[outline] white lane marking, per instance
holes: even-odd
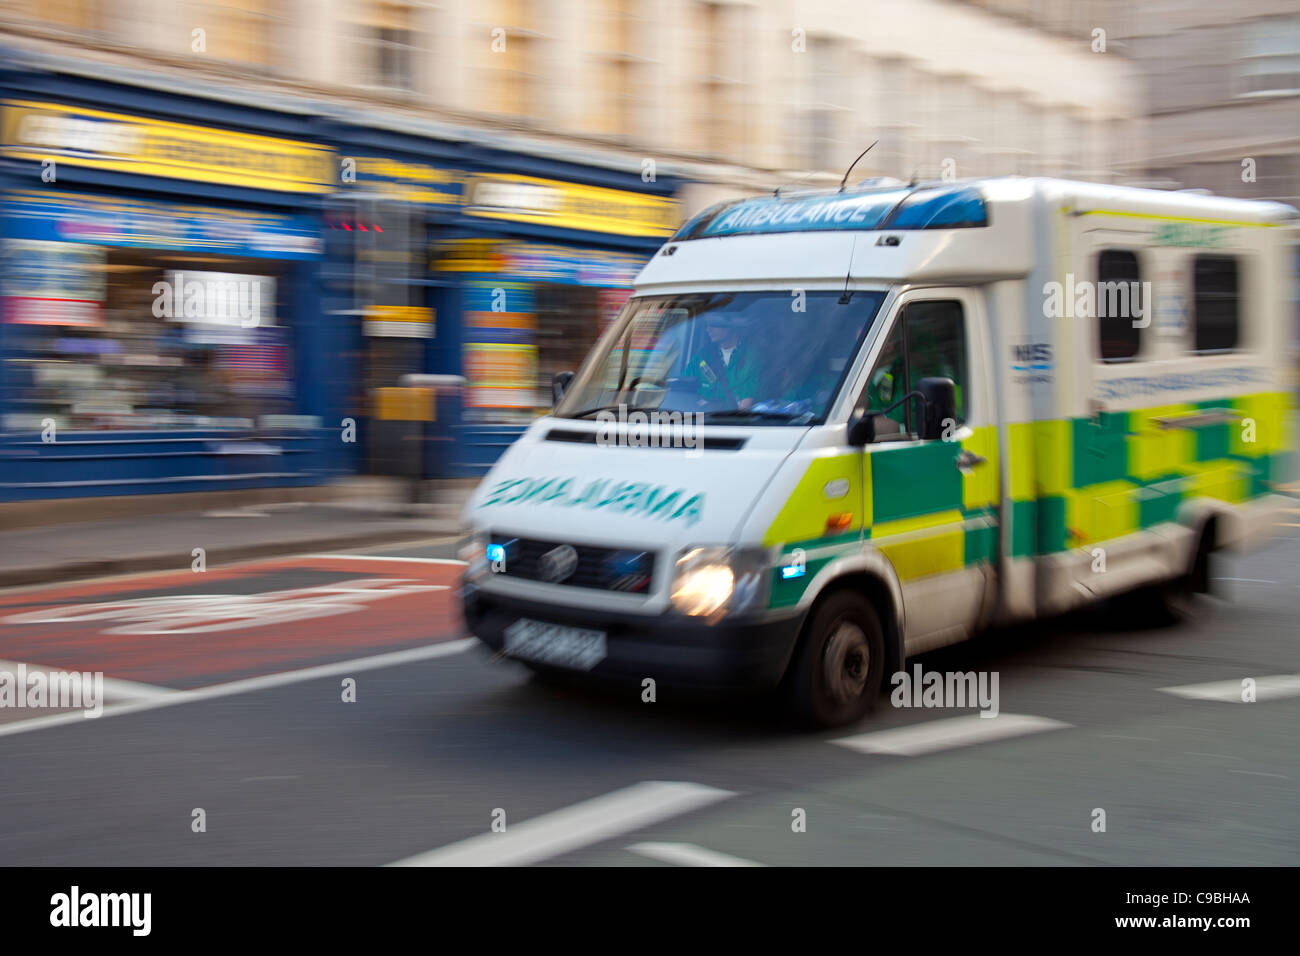
[[[1273,580],[1232,577],[1214,577],[1213,580],[1226,581],[1245,583],[1276,584],[1277,582]]]
[[[1189,699],[1242,703],[1242,678],[1188,685],[1174,686],[1158,688],[1162,692]],[[1300,695],[1300,674],[1282,674],[1255,678],[1255,696],[1257,701],[1284,699]]]
[[[466,562],[454,559],[387,556],[359,554],[311,554],[303,557],[318,560],[358,560],[392,562],[426,563],[433,564],[464,566]]]
[[[504,832],[489,832],[434,850],[397,861],[392,866],[491,866],[524,865],[567,853],[697,809],[735,795],[733,792],[689,782],[646,781],[508,827]]]
[[[103,677],[102,686],[106,698],[110,697],[124,700],[157,699],[168,697],[181,692],[174,689],[117,678]],[[29,674],[37,671],[48,674],[52,672],[71,673],[73,669],[61,668],[50,665],[26,663],[25,668]],[[15,673],[20,665],[16,662],[0,661],[0,671]]]
[[[179,690],[167,696],[105,706],[100,716],[94,720],[251,692],[312,680],[454,655],[478,643],[474,637],[280,673],[244,679],[192,690]],[[0,725],[0,737],[78,722],[88,723],[80,712],[56,714],[11,724]]]
[[[1290,779],[1285,775],[1266,772],[1261,772],[1238,770],[1229,770],[1230,773],[1245,775],[1262,776],[1283,779]]]
[[[930,721],[917,725],[835,739],[829,742],[863,753],[913,756],[1000,739],[1050,730],[1067,728],[1073,725],[1049,718],[1002,713],[992,719],[973,715]]]
[[[714,851],[694,844],[682,843],[644,842],[626,847],[630,851],[652,859],[683,866],[706,867],[760,867],[764,864]]]

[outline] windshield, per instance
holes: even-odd
[[[844,303],[840,292],[785,291],[696,293],[632,298],[609,332],[597,345],[555,409],[557,417],[578,418],[625,406],[630,410],[701,413],[706,421],[736,420],[756,424],[815,424],[823,421],[846,373],[885,296],[885,291],[857,291]]]

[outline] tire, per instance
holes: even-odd
[[[885,664],[884,636],[879,617],[871,603],[856,593],[845,590],[832,594],[818,605],[807,623],[788,678],[788,703],[801,722],[824,728],[846,725],[861,719],[874,705],[880,692]]]
[[[1191,567],[1187,572],[1174,578],[1138,590],[1134,595],[1134,604],[1141,621],[1156,626],[1172,626],[1188,623],[1199,618],[1205,613],[1206,605],[1201,596],[1210,592],[1211,571],[1210,566],[1212,554],[1204,534],[1199,541]]]

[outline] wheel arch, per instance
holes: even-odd
[[[893,567],[879,552],[868,551],[859,559],[837,561],[824,568],[809,588],[803,604],[803,624],[793,652],[796,656],[806,638],[808,622],[813,618],[816,608],[832,595],[844,590],[851,590],[867,598],[876,610],[884,631],[886,679],[902,667],[904,662],[905,609],[901,586]]]

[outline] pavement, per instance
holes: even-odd
[[[212,510],[168,513],[59,524],[0,531],[0,588],[149,570],[190,569],[196,560],[195,549],[201,547],[205,564],[215,565],[269,556],[360,547],[385,542],[399,542],[461,533],[460,512],[472,489],[467,482],[430,482],[422,503],[409,503],[409,486],[404,482],[370,480],[356,484],[356,495],[324,503],[288,502]]]
[[[1216,597],[1190,625],[1150,629],[1111,605],[1018,629],[1000,631],[911,660],[926,671],[998,674],[999,716],[980,718],[976,708],[895,707],[887,695],[860,725],[813,733],[796,731],[765,702],[683,697],[662,683],[652,703],[636,687],[599,693],[551,687],[465,637],[453,594],[459,570],[455,539],[260,560],[194,573],[187,568],[0,592],[0,667],[102,670],[107,702],[97,720],[75,712],[0,707],[0,791],[0,865],[445,865],[454,863],[624,866],[877,865],[1292,866],[1300,856],[1300,771],[1300,651],[1295,628],[1300,562],[1299,520],[1284,523],[1272,548],[1215,565]],[[1246,678],[1257,683],[1256,700],[1241,699]]]

